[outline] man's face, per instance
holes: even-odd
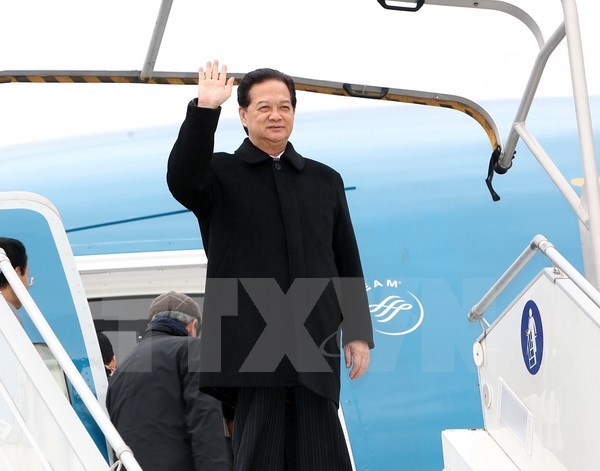
[[[259,148],[267,153],[283,151],[293,129],[294,113],[288,88],[283,82],[276,80],[269,80],[252,86],[249,93],[251,101],[247,109],[239,108],[241,123],[247,128],[250,141]]]

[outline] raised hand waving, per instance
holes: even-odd
[[[223,104],[231,95],[234,79],[233,77],[226,79],[227,65],[222,65],[220,73],[218,59],[211,62],[207,62],[205,69],[200,66],[198,77],[198,107],[209,108],[217,108]]]

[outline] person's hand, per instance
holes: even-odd
[[[346,366],[348,369],[352,365],[352,370],[350,372],[349,377],[353,380],[363,375],[366,371],[369,365],[370,359],[370,350],[366,341],[360,340],[354,340],[344,346],[344,351]]]
[[[198,107],[209,108],[216,109],[230,97],[234,81],[233,77],[226,79],[227,66],[223,65],[220,72],[218,60],[214,60],[212,64],[208,61],[205,69],[199,67],[198,82]]]

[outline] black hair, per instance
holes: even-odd
[[[268,68],[261,68],[250,72],[245,75],[240,82],[237,89],[238,102],[239,106],[245,109],[250,105],[251,100],[250,95],[251,86],[271,80],[280,81],[286,85],[290,93],[291,103],[294,110],[296,109],[296,94],[294,81],[290,76],[274,69]]]
[[[0,248],[4,250],[13,268],[21,267],[20,268],[23,274],[27,267],[27,255],[25,247],[21,241],[12,238],[0,237]],[[0,273],[0,288],[9,284],[4,274]]]
[[[114,355],[112,344],[108,338],[103,332],[97,331],[97,335],[102,357],[104,365],[107,365],[112,359]]]

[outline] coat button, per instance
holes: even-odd
[[[277,161],[274,165],[275,169],[278,170],[278,171],[282,169],[282,167],[280,163],[278,162]]]

